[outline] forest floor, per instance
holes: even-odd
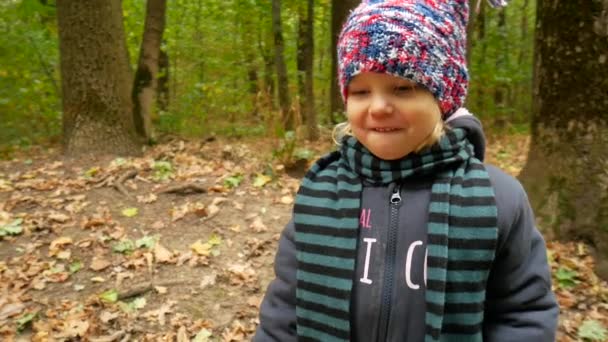
[[[258,309],[266,288],[273,276],[272,264],[279,235],[288,219],[303,167],[294,175],[272,157],[276,141],[256,139],[235,140],[221,139],[210,141],[174,139],[152,147],[140,158],[85,160],[66,160],[53,148],[24,152],[9,161],[0,161],[0,341],[84,340],[100,342],[121,341],[249,341],[256,326]],[[549,242],[549,257],[553,273],[553,285],[562,309],[558,341],[605,341],[608,324],[608,286],[592,273],[593,259],[584,244]],[[499,166],[516,176],[525,162],[528,138],[522,134],[489,139],[488,162]],[[329,141],[305,147],[317,155],[332,147]]]

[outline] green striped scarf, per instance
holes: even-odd
[[[495,252],[497,240],[497,212],[493,190],[485,166],[473,155],[473,147],[465,138],[465,131],[457,128],[448,131],[436,145],[421,152],[396,161],[384,161],[374,156],[353,137],[344,138],[341,149],[320,159],[309,171],[303,180],[297,195],[294,208],[295,236],[298,262],[296,298],[297,332],[299,341],[349,341],[351,336],[350,317],[350,303],[357,252],[359,217],[363,179],[375,185],[385,185],[409,177],[426,174],[435,174],[428,216],[428,246],[426,300],[426,341],[482,341],[482,329],[486,283]]]

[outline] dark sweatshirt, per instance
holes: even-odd
[[[364,184],[361,205],[357,262],[353,280],[351,303],[351,326],[353,341],[394,341],[423,342],[425,334],[425,273],[427,221],[433,177],[416,177],[383,187],[374,187]],[[559,309],[551,289],[551,281],[544,240],[535,226],[534,218],[524,190],[518,181],[497,168],[486,165],[496,196],[499,235],[496,256],[488,279],[483,328],[484,341],[494,342],[511,341],[532,341],[537,342],[554,341]],[[260,310],[260,323],[253,341],[296,341],[296,253],[293,222],[289,222],[282,234],[275,262],[275,278],[269,286]],[[454,119],[450,125],[467,129],[469,140],[475,145],[477,158],[483,159],[485,143],[479,121],[472,116]],[[389,207],[391,194],[396,187],[400,189],[401,201],[398,224],[393,227],[389,226]],[[386,263],[386,241],[390,230],[397,230],[397,245],[395,262],[392,266]],[[380,322],[381,310],[389,310],[388,322]],[[384,281],[387,272],[395,273],[391,284]],[[383,293],[389,293],[389,305],[382,301]]]

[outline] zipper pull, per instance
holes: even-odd
[[[393,192],[390,198],[390,203],[394,205],[396,205],[400,203],[402,199],[400,193],[400,186],[398,183],[393,190]]]

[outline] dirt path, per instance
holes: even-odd
[[[111,341],[241,341],[250,339],[257,323],[258,307],[268,283],[273,276],[272,265],[279,234],[290,217],[293,198],[300,179],[290,177],[271,159],[272,149],[268,142],[176,141],[151,148],[142,158],[75,161],[61,160],[55,152],[39,153],[34,158],[0,162],[0,247],[0,339],[29,341],[68,340]],[[558,296],[566,311],[562,319],[560,341],[578,341],[580,323],[590,318],[608,325],[605,285],[588,274],[593,262],[583,246],[554,244],[551,249],[554,271],[560,274]],[[498,144],[489,151],[490,161],[515,174],[525,162],[525,142],[520,139]],[[575,287],[566,286],[567,270],[576,271],[571,277]],[[325,142],[315,148],[317,153],[330,145]]]

